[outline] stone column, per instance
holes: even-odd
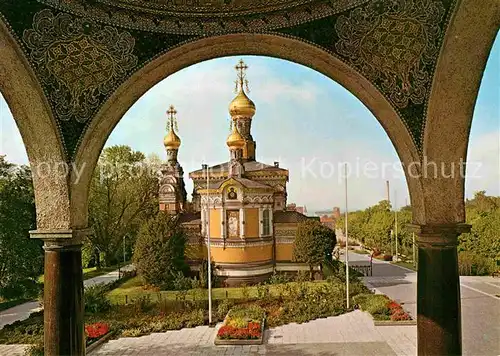
[[[65,355],[85,355],[84,329],[83,277],[81,259],[81,248],[82,234],[88,232],[83,230],[76,231],[68,230],[42,231],[41,230],[30,231],[32,238],[40,238],[44,240],[45,259],[44,274],[44,354],[48,356]]]
[[[418,355],[461,355],[462,351],[461,336],[461,308],[457,250],[458,236],[462,233],[470,231],[470,225],[462,224],[442,224],[438,225],[413,225],[417,235],[418,253],[417,302]]]

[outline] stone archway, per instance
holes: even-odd
[[[56,164],[73,161],[78,169],[86,166],[79,181],[75,175],[34,175],[38,229],[33,236],[45,238],[46,244],[46,275],[50,277],[45,290],[45,343],[48,356],[63,353],[84,354],[80,239],[87,222],[87,202],[90,177],[106,138],[129,107],[149,88],[172,73],[194,63],[226,55],[253,54],[278,57],[306,65],[337,81],[359,98],[378,119],[390,137],[402,162],[421,164],[425,157],[439,163],[456,164],[462,157],[465,161],[470,122],[480,80],[493,37],[500,24],[500,2],[493,0],[425,0],[429,7],[413,8],[417,2],[403,0],[397,3],[411,4],[397,13],[436,36],[431,43],[433,58],[428,57],[424,75],[432,79],[432,87],[418,86],[417,95],[430,89],[430,94],[412,108],[406,108],[408,116],[404,119],[395,108],[394,91],[382,95],[373,82],[390,79],[392,67],[381,68],[369,62],[369,55],[359,66],[356,53],[343,53],[344,62],[340,59],[334,39],[351,34],[350,26],[356,26],[358,9],[370,18],[379,20],[377,11],[384,11],[386,21],[392,22],[389,0],[309,1],[278,2],[272,9],[237,8],[234,14],[225,13],[222,20],[206,17],[207,27],[185,7],[165,21],[142,12],[140,7],[126,14],[126,0],[114,2],[120,9],[117,19],[110,1],[97,1],[81,5],[81,1],[24,0],[22,5],[12,2],[0,3],[0,13],[11,21],[9,29],[0,19],[0,88],[11,108],[36,174],[38,163]],[[406,172],[419,240],[419,273],[418,306],[419,354],[457,354],[461,353],[460,332],[460,299],[456,252],[457,236],[468,228],[464,223],[464,178],[415,178]],[[19,44],[25,31],[35,34],[40,28],[40,21],[53,27],[61,23],[53,20],[58,16],[65,24],[73,21],[91,32],[94,24],[97,31],[108,30],[108,34],[125,41],[129,47],[125,57],[113,51],[112,60],[124,60],[124,70],[104,79],[97,112],[87,111],[72,134],[64,132],[54,110],[54,101],[47,89],[64,90],[67,84],[39,72],[43,66],[24,56],[36,50],[36,35],[24,43],[24,54]],[[134,65],[133,60],[145,49],[150,51],[141,59],[147,64],[141,69]],[[31,12],[22,20],[17,16],[24,6]],[[95,22],[83,21],[90,6]],[[248,23],[253,15],[262,16],[258,25]],[[66,44],[74,40],[70,31],[64,33]],[[155,48],[149,50],[146,43],[156,37]],[[407,90],[409,71],[401,72]],[[134,53],[133,40],[144,41]],[[93,82],[79,93],[96,89]],[[444,16],[440,19],[428,15],[434,11]],[[383,50],[391,49],[390,43],[382,43]],[[415,118],[413,131],[406,125]],[[237,34],[229,34],[233,25]],[[370,71],[361,74],[364,65]],[[145,3],[144,8],[157,6]],[[377,61],[383,57],[379,51]],[[16,32],[18,39],[10,34]]]
[[[45,245],[44,325],[46,350],[48,354],[60,354],[60,340],[65,337],[65,332],[70,329],[72,337],[71,344],[83,355],[83,289],[81,255],[81,231],[76,229],[71,210],[69,176],[71,167],[67,162],[53,116],[42,89],[19,47],[0,17],[0,90],[9,105],[25,146],[32,171],[37,220],[37,230],[30,232],[33,238],[43,238]],[[68,285],[74,287],[69,290]]]
[[[103,106],[88,128],[75,155],[75,162],[78,167],[84,165],[89,168],[85,170],[78,183],[73,186],[72,197],[79,197],[73,202],[78,205],[78,215],[83,216],[86,212],[87,192],[93,169],[101,151],[110,133],[126,112],[147,90],[170,75],[191,65],[214,58],[235,55],[260,55],[280,58],[304,65],[325,75],[342,85],[359,99],[376,117],[392,141],[400,159],[407,166],[412,162],[419,161],[419,154],[407,129],[394,109],[377,88],[359,73],[337,58],[318,47],[293,38],[266,34],[233,34],[206,38],[185,44],[159,57],[138,71],[115,92]],[[412,200],[416,206],[421,206],[421,189],[418,181],[408,176],[407,179]]]

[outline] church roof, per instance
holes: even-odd
[[[318,219],[320,218],[313,217],[309,217],[303,214],[296,211],[275,211],[273,217],[273,221],[276,223],[296,223],[308,220],[309,219]]]
[[[245,172],[264,171],[280,171],[287,172],[287,170],[282,168],[256,161],[249,161],[243,163]],[[209,167],[209,171],[212,173],[216,173],[229,172],[229,162],[226,162]],[[190,173],[190,175],[195,174],[193,175],[204,174],[204,169],[200,169]]]
[[[214,182],[209,184],[209,188],[212,189],[218,189],[225,183],[230,180],[234,180],[242,185],[246,188],[272,188],[271,186],[264,184],[245,178],[232,177],[220,182]]]

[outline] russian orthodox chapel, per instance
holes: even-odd
[[[216,264],[218,276],[229,285],[260,282],[269,277],[274,271],[285,272],[295,272],[299,270],[308,270],[308,266],[292,262],[293,246],[297,224],[309,218],[299,212],[286,210],[287,194],[288,170],[280,167],[278,161],[270,165],[256,161],[256,152],[257,144],[251,133],[251,127],[256,111],[256,106],[248,96],[247,66],[241,59],[236,66],[237,74],[236,86],[237,96],[230,102],[231,129],[226,141],[228,149],[229,160],[223,163],[191,172],[188,176],[193,180],[194,186],[191,203],[187,201],[182,168],[177,160],[177,156],[181,143],[177,131],[176,110],[171,106],[168,111],[167,135],[164,140],[168,161],[162,166],[159,191],[160,209],[178,215],[189,236],[189,244],[186,255],[193,271],[197,270],[201,262],[207,259],[208,236],[210,236],[211,260]]]

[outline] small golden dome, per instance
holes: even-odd
[[[233,128],[232,132],[228,137],[226,142],[229,148],[232,149],[240,149],[244,147],[245,143],[244,139],[239,132],[236,127],[235,123],[232,124]]]
[[[180,139],[172,128],[170,130],[164,139],[164,144],[167,149],[177,149],[179,148],[181,144],[181,140]]]
[[[255,105],[252,100],[249,99],[243,89],[240,89],[238,94],[231,102],[229,106],[229,111],[231,116],[253,117],[256,111]]]

